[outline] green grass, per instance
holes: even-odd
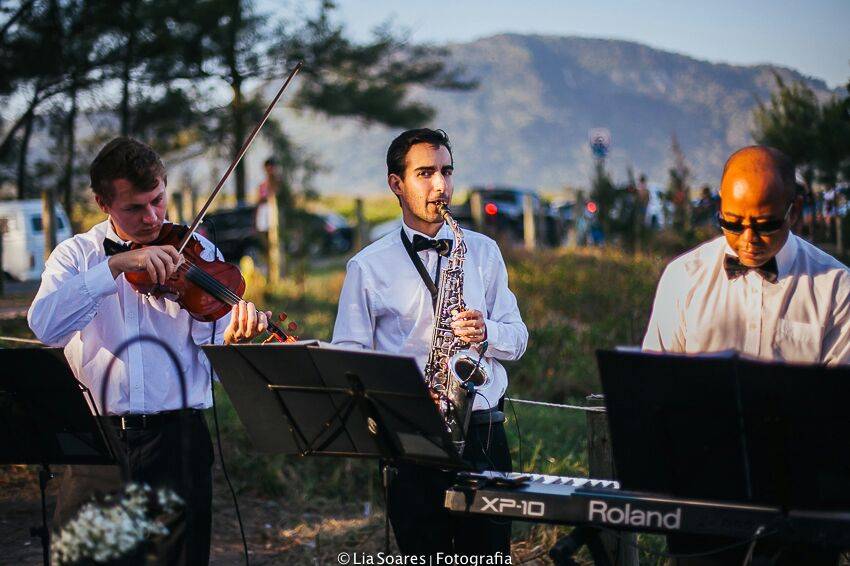
[[[661,269],[661,261],[643,256],[633,257],[612,249],[563,252],[513,253],[508,259],[510,285],[518,300],[523,318],[529,329],[529,347],[522,360],[509,366],[511,389],[539,400],[561,401],[599,391],[595,355],[597,349],[639,344],[647,323],[655,285]]]
[[[368,224],[373,225],[402,216],[397,198],[387,188],[386,193],[382,194],[361,197],[364,204],[363,209],[364,219]],[[356,222],[356,211],[355,207],[356,197],[339,194],[335,195],[323,195],[317,201],[319,206],[336,211],[352,223]]]

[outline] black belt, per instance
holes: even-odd
[[[502,423],[505,421],[505,413],[494,407],[489,409],[473,411],[470,417],[470,425],[478,426]]]
[[[200,416],[203,414],[201,410],[195,409],[181,409],[183,410],[166,411],[158,413],[148,414],[140,414],[110,415],[104,418],[109,421],[112,425],[121,430],[131,430],[152,429],[159,428],[168,423],[176,421],[182,417]]]

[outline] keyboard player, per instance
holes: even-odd
[[[721,205],[717,220],[724,234],[674,259],[665,270],[659,282],[643,349],[660,352],[701,353],[734,349],[752,357],[767,360],[835,365],[850,363],[850,271],[837,260],[790,232],[801,211],[801,198],[796,194],[793,163],[778,150],[763,146],[748,146],[733,153],[724,166],[720,189]],[[836,564],[837,554],[810,547],[769,548],[756,544],[755,554],[772,556],[778,553],[778,564]],[[667,539],[672,554],[706,553],[735,541],[677,535]],[[674,565],[741,564],[749,546],[744,544],[734,549],[698,557],[672,559]]]

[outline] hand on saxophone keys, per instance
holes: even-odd
[[[465,342],[470,343],[479,343],[487,340],[486,326],[484,320],[484,314],[477,310],[471,309],[454,314],[451,327],[455,335]]]

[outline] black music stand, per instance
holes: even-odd
[[[115,460],[101,424],[93,415],[90,408],[95,406],[90,393],[73,375],[60,348],[22,348],[18,349],[0,349],[0,444],[0,464],[27,464],[40,466],[39,477],[42,511],[42,525],[31,529],[32,536],[40,536],[42,543],[44,563],[49,564],[49,531],[47,527],[46,492],[47,482],[53,477],[49,465],[102,464],[114,464]]]
[[[367,351],[336,348],[314,341],[293,344],[220,346],[203,346],[255,447],[263,452],[305,456],[328,456],[378,458],[383,459],[382,482],[386,502],[395,464],[404,461],[450,468],[469,468],[456,451],[414,358]],[[389,552],[389,513],[385,517],[385,551]]]
[[[413,358],[382,353],[322,346],[317,341],[292,344],[220,346],[216,345],[203,346],[228,394],[255,447],[262,452],[307,456],[332,456],[378,458],[394,462],[406,461],[452,468],[469,467],[456,452],[442,420]]]
[[[740,501],[806,510],[850,509],[850,492],[845,488],[850,477],[850,454],[838,444],[850,435],[850,420],[846,406],[850,393],[850,368],[754,361],[731,352],[700,356],[655,354],[631,351],[597,351],[597,355],[611,431],[614,460],[620,484],[626,489],[669,494],[684,497]]]

